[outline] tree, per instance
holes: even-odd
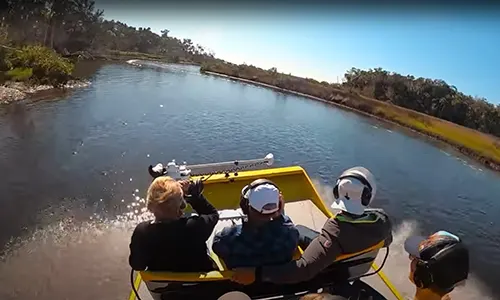
[[[444,80],[436,79],[416,78],[410,75],[405,76],[395,73],[391,73],[379,68],[364,70],[353,68],[344,73],[345,81],[342,86],[348,89],[382,101],[387,101],[400,106],[421,112],[494,135],[500,136],[500,116],[497,108],[482,98],[474,98],[457,91],[457,87],[447,84]]]
[[[41,44],[54,49],[60,53],[67,54],[85,51],[100,53],[110,50],[164,55],[171,58],[194,60],[198,62],[214,58],[214,53],[207,53],[204,47],[200,45],[194,46],[190,39],[181,40],[169,36],[169,29],[161,30],[161,35],[152,32],[150,28],[135,28],[118,21],[103,19],[103,11],[96,9],[94,0],[8,0],[2,4],[7,8],[0,11],[1,25],[7,25],[10,40],[14,46],[20,46],[32,44]]]

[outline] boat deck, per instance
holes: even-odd
[[[285,212],[293,221],[296,225],[300,224],[316,230],[320,231],[327,218],[312,202],[307,200],[307,201],[294,202],[285,204]],[[392,293],[387,284],[383,281],[382,277],[376,274],[362,279],[361,280],[368,284],[389,300],[397,300],[398,298]],[[220,212],[221,218],[214,231],[214,232],[207,242],[209,248],[210,250],[214,234],[218,232],[227,226],[230,226],[233,222],[237,223],[241,222],[230,218],[241,214],[241,211],[237,210],[225,210]],[[144,283],[141,282],[138,291],[142,300],[153,300]],[[379,266],[385,254],[382,249],[376,260],[378,266]],[[129,300],[135,300],[136,298],[132,291]]]

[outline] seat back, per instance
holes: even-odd
[[[351,258],[344,259],[336,262],[329,267],[334,268],[346,268],[348,275],[348,281],[353,281],[359,278],[370,271],[371,267],[379,252],[380,248],[378,248]]]
[[[232,271],[226,269],[224,263],[212,252],[211,257],[218,265],[219,271],[200,273],[151,272],[141,272],[141,276],[154,300],[162,299],[162,295],[167,296],[168,299],[195,299],[202,296],[207,299],[212,299],[211,296],[215,297],[229,291],[242,289],[242,287],[230,281],[232,275]],[[284,294],[291,294],[309,289],[314,290],[331,284],[340,281],[353,281],[357,279],[368,272],[379,251],[383,244],[378,244],[360,253],[342,255],[326,269],[315,277],[312,281],[298,284],[281,286],[268,283],[258,283],[243,287],[246,291],[245,292],[253,298],[268,297]],[[295,259],[301,256],[302,251],[299,247],[293,258]]]

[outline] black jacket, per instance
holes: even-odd
[[[215,207],[209,203],[201,193],[199,196],[188,199],[188,202],[199,216],[183,217],[175,221],[157,223],[150,221],[140,223],[135,229],[131,238],[129,262],[130,266],[135,270],[166,271],[188,272],[203,271],[209,271],[214,269],[213,263],[208,255],[206,243],[219,219],[219,215]]]
[[[363,215],[359,216],[352,216],[340,214],[333,218],[328,219],[317,237],[313,239],[304,251],[300,259],[282,265],[262,267],[260,280],[281,284],[306,281],[311,279],[324,269],[333,263],[338,256],[345,254],[356,253],[375,245],[383,240],[388,247],[392,242],[392,226],[388,217],[382,210],[372,209],[367,209]]]

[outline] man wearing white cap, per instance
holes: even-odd
[[[254,267],[263,265],[284,263],[291,260],[298,245],[299,233],[290,218],[283,213],[284,204],[280,190],[273,182],[265,179],[258,179],[241,189],[240,206],[249,219],[242,224],[224,228],[221,232],[215,235],[212,247],[213,251],[220,257],[229,268],[240,267]]]
[[[309,236],[301,235],[301,247],[305,249],[300,259],[280,265],[258,267],[254,269],[242,269],[236,270],[233,280],[243,284],[249,284],[255,280],[271,282],[278,284],[288,284],[310,280],[327,267],[340,255],[359,252],[384,241],[387,247],[392,241],[392,225],[387,215],[380,209],[372,209],[368,208],[376,193],[376,182],[370,171],[362,167],[354,167],[343,172],[337,180],[333,190],[335,201],[331,207],[338,212],[334,217],[327,220],[320,233],[309,230]]]

